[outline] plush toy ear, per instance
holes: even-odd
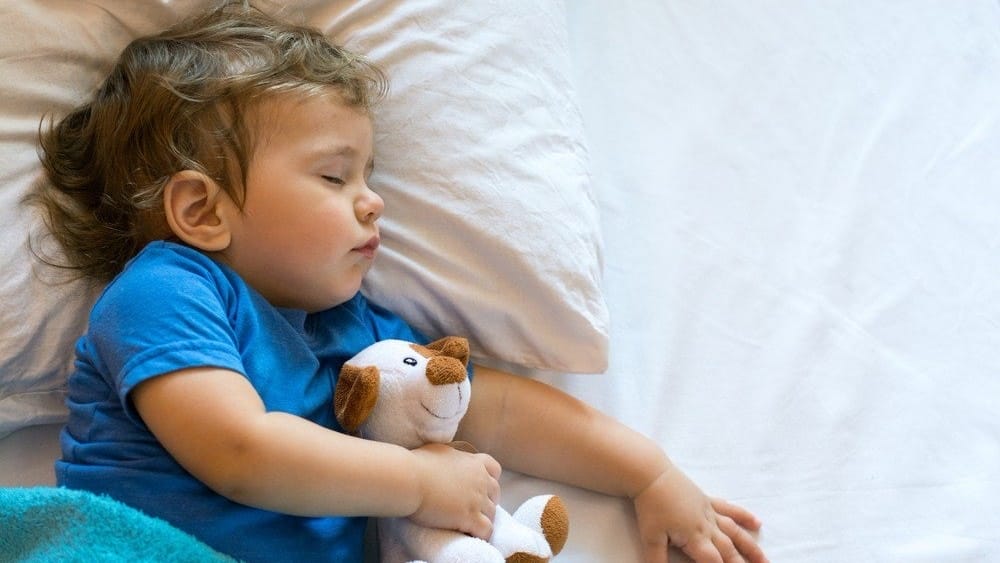
[[[470,354],[470,350],[468,340],[462,337],[448,336],[426,345],[426,348],[439,352],[442,355],[458,359],[464,365],[468,365]]]
[[[334,394],[334,406],[336,418],[342,427],[348,432],[355,433],[363,422],[368,418],[374,408],[378,398],[380,374],[378,368],[374,366],[359,367],[345,364],[341,370]]]

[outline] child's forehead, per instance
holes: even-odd
[[[308,160],[335,156],[373,160],[373,125],[371,116],[365,109],[346,104],[339,95],[293,94],[275,96],[260,102],[247,117],[247,124],[254,148],[255,159],[264,157],[266,153],[272,156]]]
[[[283,117],[287,118],[306,113],[341,110],[347,110],[365,112],[359,108],[355,108],[345,102],[344,97],[332,86],[312,89],[292,90],[269,93],[248,104],[245,110],[246,115],[257,119],[278,118]]]
[[[245,112],[244,119],[255,135],[262,140],[292,129],[296,132],[312,132],[329,131],[344,128],[354,129],[360,125],[373,126],[372,117],[367,110],[346,103],[341,95],[331,88],[325,91],[304,93],[298,92],[285,92],[271,95],[248,107]]]

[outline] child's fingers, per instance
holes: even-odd
[[[731,518],[726,516],[718,516],[717,523],[719,528],[726,537],[730,540],[730,544],[742,555],[742,559],[750,563],[766,563],[767,559],[754,537],[747,531],[746,527],[742,526]],[[726,561],[731,560],[726,557]]]
[[[475,455],[479,456],[488,472],[494,479],[499,479],[502,472],[502,467],[493,457],[487,454],[480,453]]]
[[[690,542],[683,546],[679,546],[684,553],[697,563],[724,563],[723,557],[720,553],[718,546],[709,537],[701,537]]]
[[[714,535],[713,542],[723,562],[728,563],[745,563],[737,546],[735,545],[733,540],[728,534],[721,530],[720,524],[720,531]]]
[[[719,498],[715,498],[710,501],[713,508],[717,514],[731,518],[738,525],[748,530],[755,531],[760,529],[761,523],[759,519],[746,509]]]
[[[493,528],[492,517],[489,517],[484,514],[474,520],[468,528],[459,530],[472,536],[483,540],[488,541],[492,535]]]
[[[480,514],[488,519],[492,523],[495,517],[497,508],[497,504],[493,500],[488,498],[484,502]]]
[[[476,454],[483,460],[484,466],[491,479],[488,484],[487,495],[490,501],[495,505],[500,502],[500,494],[501,490],[499,482],[501,471],[501,466],[493,457],[486,454]],[[492,511],[488,515],[492,521],[494,515]]]

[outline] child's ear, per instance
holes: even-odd
[[[191,170],[184,170],[171,176],[165,187],[163,196],[165,216],[171,231],[186,244],[207,252],[214,252],[226,249],[231,242],[231,234],[228,222],[228,206],[234,206],[233,202],[214,180],[203,173]]]

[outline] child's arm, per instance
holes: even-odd
[[[533,380],[477,366],[473,385],[472,400],[458,437],[494,455],[505,467],[528,474],[632,499],[636,509],[639,530],[648,562],[666,562],[668,544],[677,546],[697,561],[741,561],[740,555],[754,563],[766,561],[764,555],[748,531],[758,529],[761,524],[749,512],[723,501],[710,499],[674,465],[654,442],[555,388]]]
[[[329,430],[299,417],[279,412],[267,412],[258,394],[242,375],[225,369],[195,368],[160,376],[140,384],[130,396],[145,424],[176,460],[193,475],[220,494],[236,502],[283,513],[312,516],[333,515],[409,516],[427,525],[461,530],[486,539],[491,534],[500,467],[494,459],[484,454],[468,454],[440,445],[409,451],[398,446],[356,438]]]

